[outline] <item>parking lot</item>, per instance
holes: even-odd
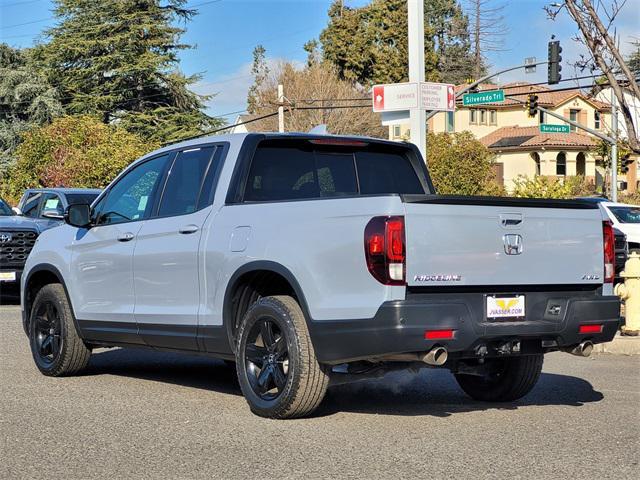
[[[104,350],[94,353],[87,374],[73,378],[45,378],[36,371],[19,320],[19,306],[0,306],[1,368],[0,382],[1,400],[0,428],[2,444],[0,479],[53,478],[396,478],[638,478],[640,357],[601,355],[586,359],[559,353],[548,355],[540,382],[531,394],[515,404],[496,406],[467,400],[447,371],[423,370],[419,375],[391,374],[383,379],[333,388],[314,418],[290,421],[265,420],[252,415],[240,393],[234,371],[220,362],[204,358],[134,350]]]

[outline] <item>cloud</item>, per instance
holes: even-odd
[[[227,120],[232,122],[239,113],[232,113],[242,111],[248,106],[246,102],[248,91],[253,83],[253,76],[251,72],[252,62],[243,64],[235,71],[227,75],[223,75],[213,81],[202,80],[193,85],[192,90],[199,94],[206,95],[215,95],[207,104],[207,113],[216,116],[222,116],[228,113]],[[302,68],[303,64],[298,61],[279,58],[267,58],[266,61],[269,68],[272,73],[280,65],[285,62],[291,63],[297,68]]]

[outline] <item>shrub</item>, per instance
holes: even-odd
[[[3,194],[13,201],[18,199],[25,188],[58,187],[103,188],[128,164],[145,153],[158,147],[157,145],[145,142],[140,138],[117,126],[104,124],[97,118],[90,116],[68,116],[56,119],[50,125],[33,129],[24,134],[23,141],[17,150],[17,162],[10,171],[7,185],[3,185]]]
[[[492,153],[468,131],[453,134],[441,133],[437,134],[429,133],[427,141],[427,164],[437,193],[448,195],[505,195],[504,188],[496,182],[495,176],[492,166],[494,162]]]
[[[586,181],[584,177],[580,176],[571,176],[561,179],[554,177],[538,176],[531,178],[520,175],[514,181],[514,188],[511,195],[515,197],[534,198],[553,198],[564,199],[591,195],[595,193],[595,187]]]

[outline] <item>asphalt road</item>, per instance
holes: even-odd
[[[532,478],[613,479],[640,478],[640,357],[602,356],[585,359],[559,353],[548,355],[542,377],[534,392],[515,404],[495,405],[474,402],[466,398],[447,371],[428,370],[416,375],[397,373],[378,380],[332,388],[315,418],[287,421],[264,420],[251,414],[241,396],[233,371],[220,362],[204,358],[130,350],[103,350],[93,355],[89,369],[82,377],[50,379],[39,374],[31,360],[27,342],[20,327],[18,306],[0,306],[0,438],[0,479],[176,478],[250,478],[254,479],[359,478]]]

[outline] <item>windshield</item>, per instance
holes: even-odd
[[[11,208],[4,200],[0,199],[0,216],[11,216],[15,214]]]
[[[640,207],[609,207],[609,209],[618,221],[622,223],[636,224],[640,224]]]
[[[95,199],[98,195],[98,193],[84,193],[80,194],[66,194],[67,201],[69,205],[80,204],[86,204],[90,205]]]

